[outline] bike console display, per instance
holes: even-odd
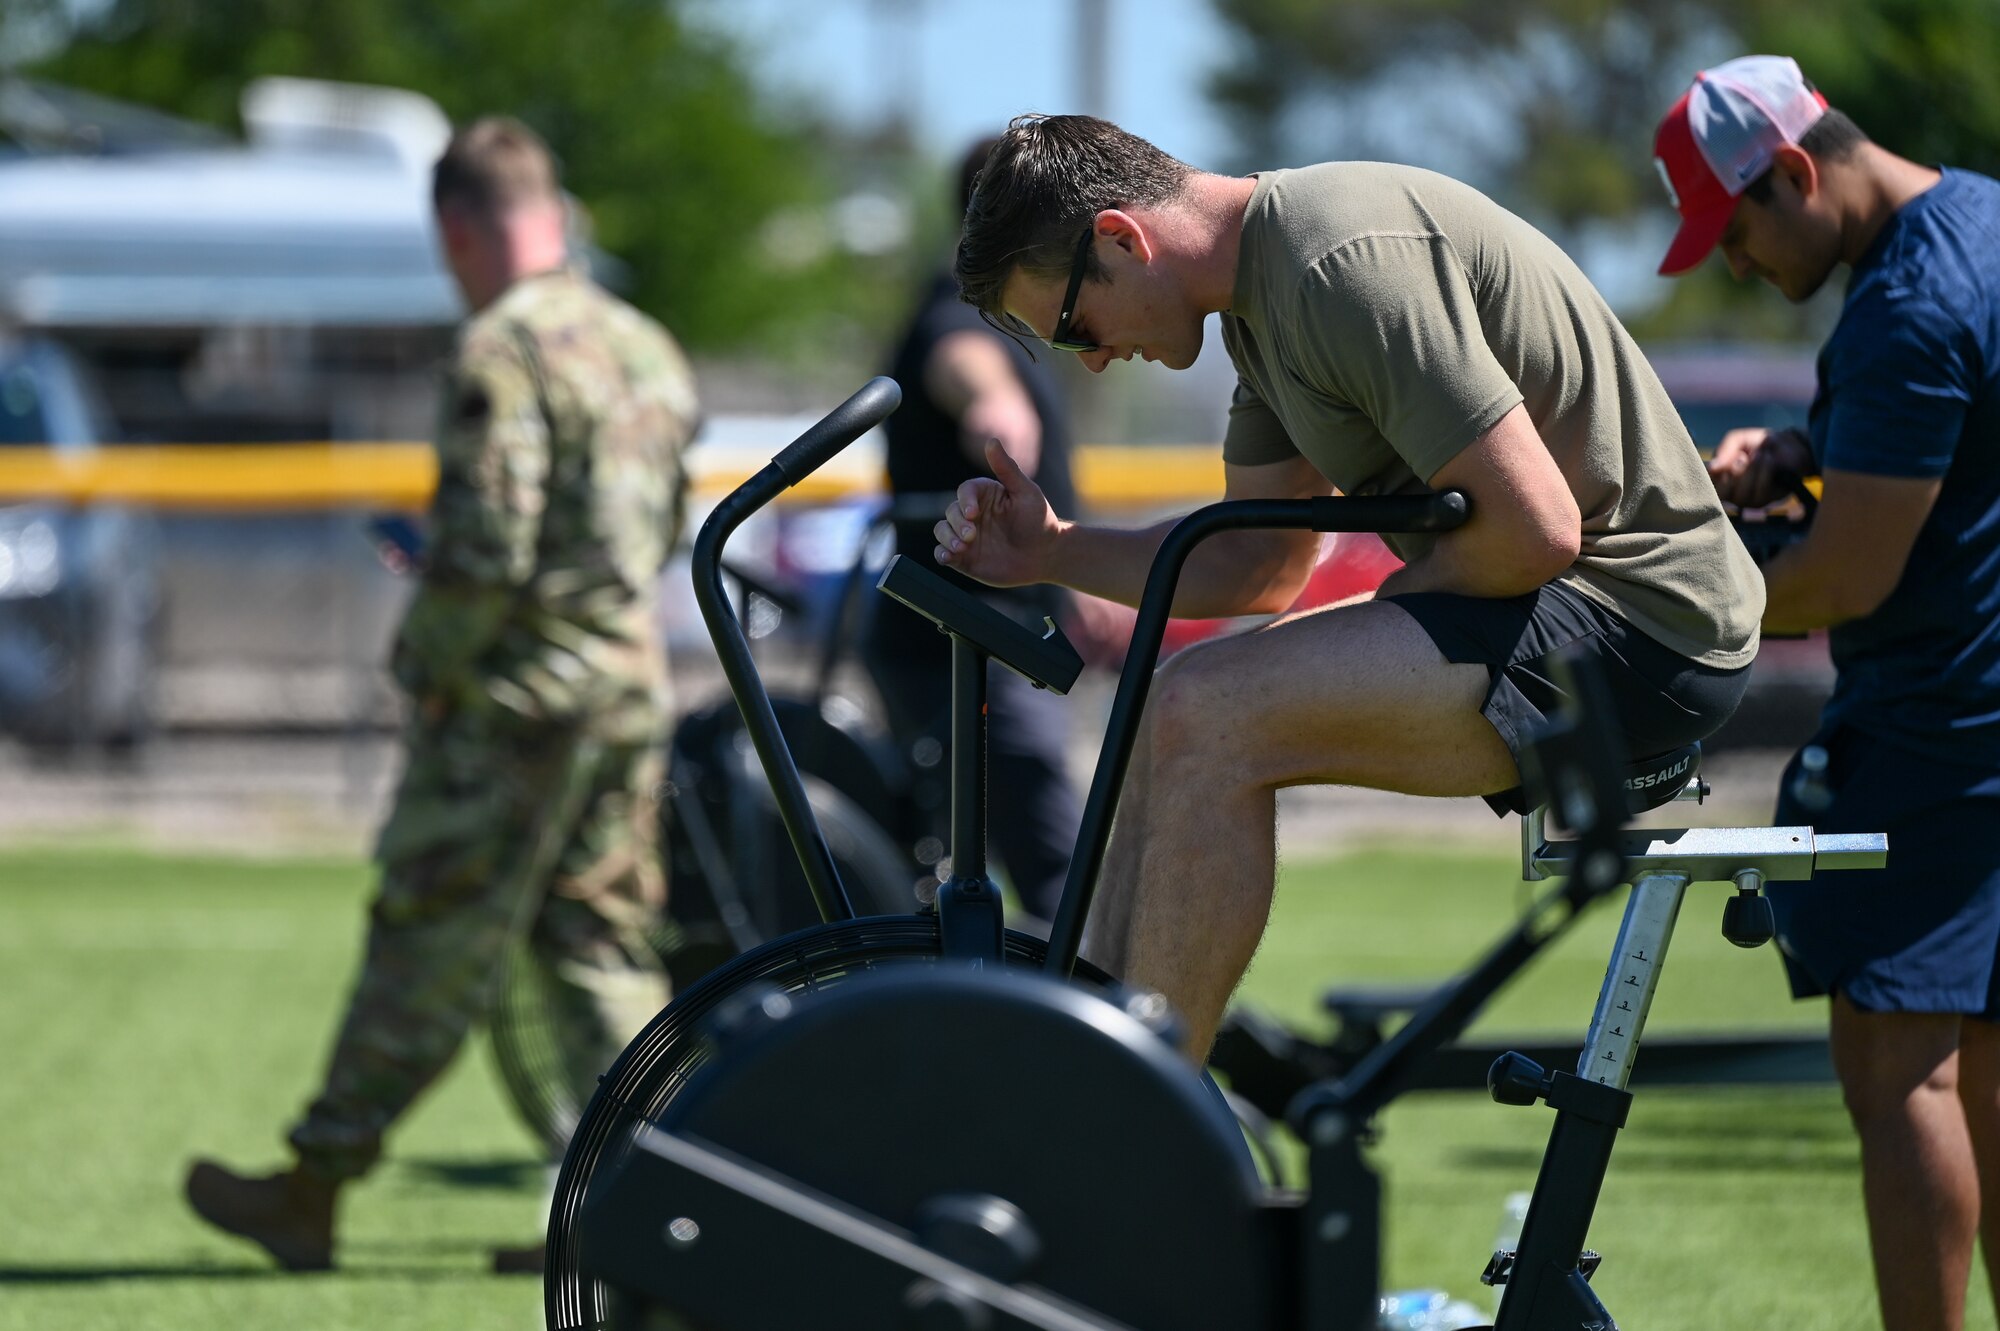
[[[1046,633],[1040,636],[989,605],[900,555],[892,559],[877,583],[878,589],[937,624],[944,631],[964,638],[988,656],[1014,670],[1037,686],[1066,695],[1082,670],[1081,657],[1051,620]]]

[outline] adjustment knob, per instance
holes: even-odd
[[[1775,921],[1771,903],[1755,889],[1740,891],[1725,904],[1722,926],[1723,936],[1734,945],[1744,948],[1756,948],[1768,942],[1775,936]]]
[[[1501,1055],[1490,1067],[1487,1080],[1490,1097],[1498,1103],[1522,1106],[1535,1104],[1547,1094],[1550,1082],[1549,1074],[1531,1059],[1517,1052],[1509,1052]]]

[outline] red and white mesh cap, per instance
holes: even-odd
[[[1786,56],[1744,56],[1702,72],[1661,121],[1655,138],[1655,161],[1683,221],[1660,266],[1661,275],[1679,275],[1697,266],[1711,251],[1726,228],[1742,191],[1767,171],[1779,146],[1793,144],[1827,111],[1827,100],[1807,82],[1795,61]]]

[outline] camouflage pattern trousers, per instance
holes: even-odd
[[[405,773],[376,849],[381,881],[369,915],[366,955],[319,1094],[289,1138],[303,1168],[329,1178],[362,1175],[380,1155],[383,1133],[438,1076],[494,1001],[509,955],[526,949],[550,997],[566,1069],[581,1103],[622,1048],[670,997],[669,981],[647,931],[664,905],[665,885],[657,845],[657,792],[662,776],[660,745],[605,742],[572,730],[496,721],[489,716],[412,724]]]

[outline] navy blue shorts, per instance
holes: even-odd
[[[1732,716],[1748,683],[1749,667],[1721,668],[1698,664],[1654,640],[1622,618],[1561,583],[1550,583],[1524,596],[1496,599],[1445,593],[1413,593],[1385,598],[1411,615],[1449,662],[1484,664],[1491,682],[1481,710],[1520,765],[1526,746],[1565,696],[1553,681],[1548,658],[1576,643],[1600,668],[1630,760],[1669,752],[1710,735]],[[1526,794],[1518,787],[1485,799],[1497,813],[1522,813],[1529,807]]]
[[[1784,775],[1776,820],[1781,825],[1810,825],[1821,831],[1885,832],[1889,842],[1889,863],[1881,870],[1831,872],[1804,883],[1768,883],[1787,975],[1795,998],[1841,993],[1862,1011],[1953,1013],[2000,1019],[1995,967],[2000,944],[2000,772],[1939,762],[1850,728],[1837,727],[1813,740],[1828,751],[1832,807],[1816,813],[1803,808],[1792,789],[1799,764],[1796,756]]]

